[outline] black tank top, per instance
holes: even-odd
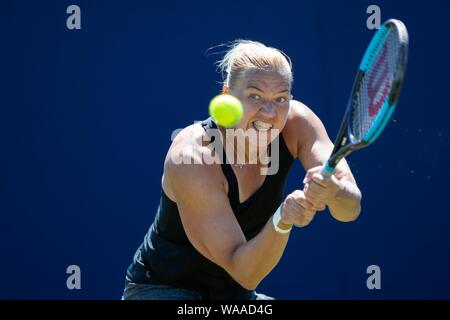
[[[162,189],[160,203],[154,221],[140,246],[136,252],[132,263],[127,269],[127,280],[136,283],[166,284],[175,287],[198,291],[206,299],[248,299],[250,292],[238,284],[225,270],[208,259],[198,252],[189,241],[183,228],[176,203],[169,199]],[[279,134],[279,168],[276,174],[266,176],[265,180],[262,185],[252,196],[240,204],[237,179],[229,163],[221,164],[222,170],[228,182],[229,187],[228,198],[234,213],[247,239],[251,239],[258,234],[281,203],[283,195],[283,190],[288,173],[293,162],[293,158],[285,143],[282,134]],[[213,120],[209,118],[201,123],[206,131],[217,128]]]

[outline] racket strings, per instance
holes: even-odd
[[[374,56],[372,64],[368,69],[361,81],[359,89],[354,96],[352,117],[351,122],[351,129],[354,139],[361,141],[371,128],[387,100],[396,75],[400,49],[399,35],[396,28],[392,28],[381,46],[374,47],[372,55]]]

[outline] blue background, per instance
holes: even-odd
[[[163,160],[170,144],[172,131],[206,118],[208,101],[220,90],[220,77],[213,64],[221,56],[204,54],[208,48],[238,38],[253,39],[284,50],[294,61],[294,96],[311,107],[323,121],[331,137],[336,134],[358,64],[373,32],[366,27],[368,1],[154,1],[1,1],[0,6],[1,59],[0,67],[0,299],[119,299],[122,293],[125,271],[152,220],[159,201]],[[363,212],[357,222],[345,224],[333,220],[328,213],[320,214],[308,228],[295,230],[280,263],[259,287],[259,291],[283,299],[417,299],[450,298],[450,205],[448,199],[450,144],[449,115],[450,32],[449,5],[444,1],[410,2],[406,1],[378,1],[383,21],[392,17],[403,20],[410,32],[410,54],[406,82],[397,111],[382,136],[372,147],[351,155],[349,160],[363,194]],[[82,29],[71,31],[66,28],[66,8],[71,4],[79,4],[82,14]],[[81,267],[81,290],[67,290],[66,285],[66,267],[73,264]],[[373,263],[381,268],[381,290],[368,290],[366,268]],[[290,174],[286,193],[300,187],[304,172],[298,163]]]

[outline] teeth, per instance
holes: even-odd
[[[255,121],[253,124],[253,125],[255,128],[255,129],[263,131],[268,130],[272,128],[272,125],[268,123],[262,122],[264,121]]]

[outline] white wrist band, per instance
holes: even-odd
[[[278,227],[278,223],[280,222],[281,218],[281,216],[282,204],[281,204],[276,211],[273,216],[272,223],[273,221],[274,228],[276,232],[284,234],[291,232],[292,226],[288,229],[282,229]]]

